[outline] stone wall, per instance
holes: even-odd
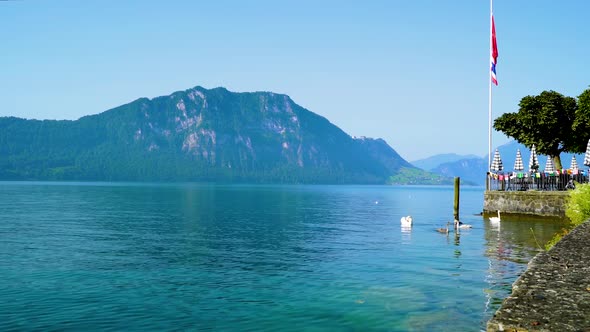
[[[502,213],[520,215],[527,215],[545,217],[565,217],[565,206],[567,197],[569,197],[569,191],[485,191],[484,196],[484,204],[483,213],[493,215],[498,209]]]
[[[512,294],[504,300],[501,307],[487,324],[487,332],[511,331],[590,331],[590,264],[590,246],[590,222],[586,222],[576,228],[555,245],[551,250],[539,254],[532,259],[527,269],[512,286]]]

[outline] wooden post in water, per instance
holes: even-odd
[[[459,220],[459,200],[460,194],[459,196],[460,190],[460,177],[455,177],[454,180],[454,220]]]

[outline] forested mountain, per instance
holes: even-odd
[[[152,99],[143,98],[96,115],[86,116],[74,121],[66,120],[28,120],[11,117],[0,118],[0,180],[86,180],[109,181],[198,181],[288,183],[387,183],[402,170],[420,171],[402,158],[381,139],[353,138],[324,118],[301,107],[285,95],[267,92],[233,93],[223,88],[207,89],[197,87]],[[444,183],[445,179],[427,174],[431,183]]]

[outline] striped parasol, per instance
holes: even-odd
[[[578,165],[575,155],[572,155],[572,160],[571,162],[570,169],[575,170],[577,170],[579,168]]]
[[[517,171],[523,171],[524,169],[524,167],[521,154],[519,149],[517,149],[517,153],[515,162],[514,166],[514,170]]]
[[[584,161],[584,165],[589,166],[590,166],[590,138],[587,145],[587,149],[585,155]]]
[[[491,170],[497,172],[499,172],[503,170],[503,166],[502,162],[498,149],[496,149],[495,152],[493,160],[491,166]]]
[[[539,168],[539,163],[536,151],[536,148],[534,144],[533,145],[531,149],[531,153],[529,161],[529,170],[531,171],[540,169]]]
[[[547,162],[546,163],[544,172],[548,173],[552,173],[555,172],[555,167],[552,159],[549,155],[547,158]]]

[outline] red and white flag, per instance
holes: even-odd
[[[491,77],[491,81],[496,85],[498,85],[498,83],[496,75],[496,68],[498,53],[496,38],[495,25],[493,16],[492,14],[491,23],[492,21],[491,34],[491,71],[490,73]]]

